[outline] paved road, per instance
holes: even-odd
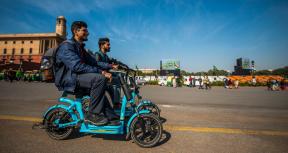
[[[50,106],[57,103],[56,99],[60,96],[53,84],[39,83],[29,83],[17,82],[11,84],[3,81],[0,84],[0,152],[198,152],[270,152],[287,152],[288,148],[288,92],[270,92],[261,87],[253,88],[248,87],[237,90],[226,90],[217,86],[211,90],[199,90],[195,88],[171,88],[155,86],[145,86],[141,88],[141,92],[144,98],[150,99],[159,105],[162,110],[161,116],[167,120],[164,124],[165,132],[160,144],[153,148],[144,149],[139,147],[130,141],[125,141],[124,136],[90,135],[83,135],[73,139],[62,141],[55,141],[48,138],[44,131],[30,129],[33,122],[40,118],[42,113]]]

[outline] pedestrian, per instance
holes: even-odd
[[[173,87],[176,88],[177,86],[176,76],[174,76],[172,80]]]
[[[268,92],[269,91],[272,91],[272,80],[273,79],[269,78],[266,83],[267,87]]]
[[[8,78],[11,84],[15,78],[16,74],[14,70],[13,72],[13,70],[11,67],[8,71]]]
[[[228,89],[232,89],[233,84],[232,79],[229,79],[228,82]]]
[[[234,82],[234,85],[235,89],[238,89],[239,84],[239,80],[237,78]]]
[[[192,87],[192,83],[193,79],[192,76],[189,76],[189,87],[191,88]]]
[[[199,80],[198,78],[199,84],[199,88],[197,89],[203,89],[202,81],[202,77],[200,76]]]
[[[256,76],[253,76],[252,81],[252,86],[254,86],[255,87],[257,83],[257,81],[255,77]]]
[[[224,88],[227,88],[227,78],[224,78],[223,80]]]
[[[207,74],[205,77],[204,75],[203,83],[206,90],[208,90],[208,87],[210,90],[209,84],[209,80]]]
[[[197,78],[193,77],[193,87],[196,87],[196,79]]]
[[[285,81],[284,77],[280,82],[280,88],[281,90],[285,90],[286,88]]]
[[[16,72],[16,80],[19,81],[21,80],[21,72],[19,68]]]

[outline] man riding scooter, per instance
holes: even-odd
[[[109,123],[112,124],[118,124],[119,117],[115,114],[113,110],[107,102],[104,95],[108,80],[111,80],[112,76],[107,70],[112,69],[117,69],[117,65],[100,62],[97,62],[90,54],[86,52],[84,46],[85,46],[84,41],[88,41],[87,40],[89,34],[86,23],[82,21],[76,21],[72,23],[71,30],[73,36],[72,38],[61,43],[58,49],[56,54],[55,71],[55,84],[60,91],[71,92],[73,93],[82,89],[89,89],[90,91],[91,102],[89,105],[89,110],[88,114],[85,119],[85,121],[95,125],[104,125]]]

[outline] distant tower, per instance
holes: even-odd
[[[56,33],[60,35],[63,39],[66,39],[66,20],[64,16],[58,16],[56,22]]]

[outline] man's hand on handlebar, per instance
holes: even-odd
[[[112,80],[112,74],[105,71],[102,71],[102,75],[104,75],[109,81],[110,83]]]
[[[119,66],[118,64],[112,64],[112,68],[115,70],[117,70]]]

